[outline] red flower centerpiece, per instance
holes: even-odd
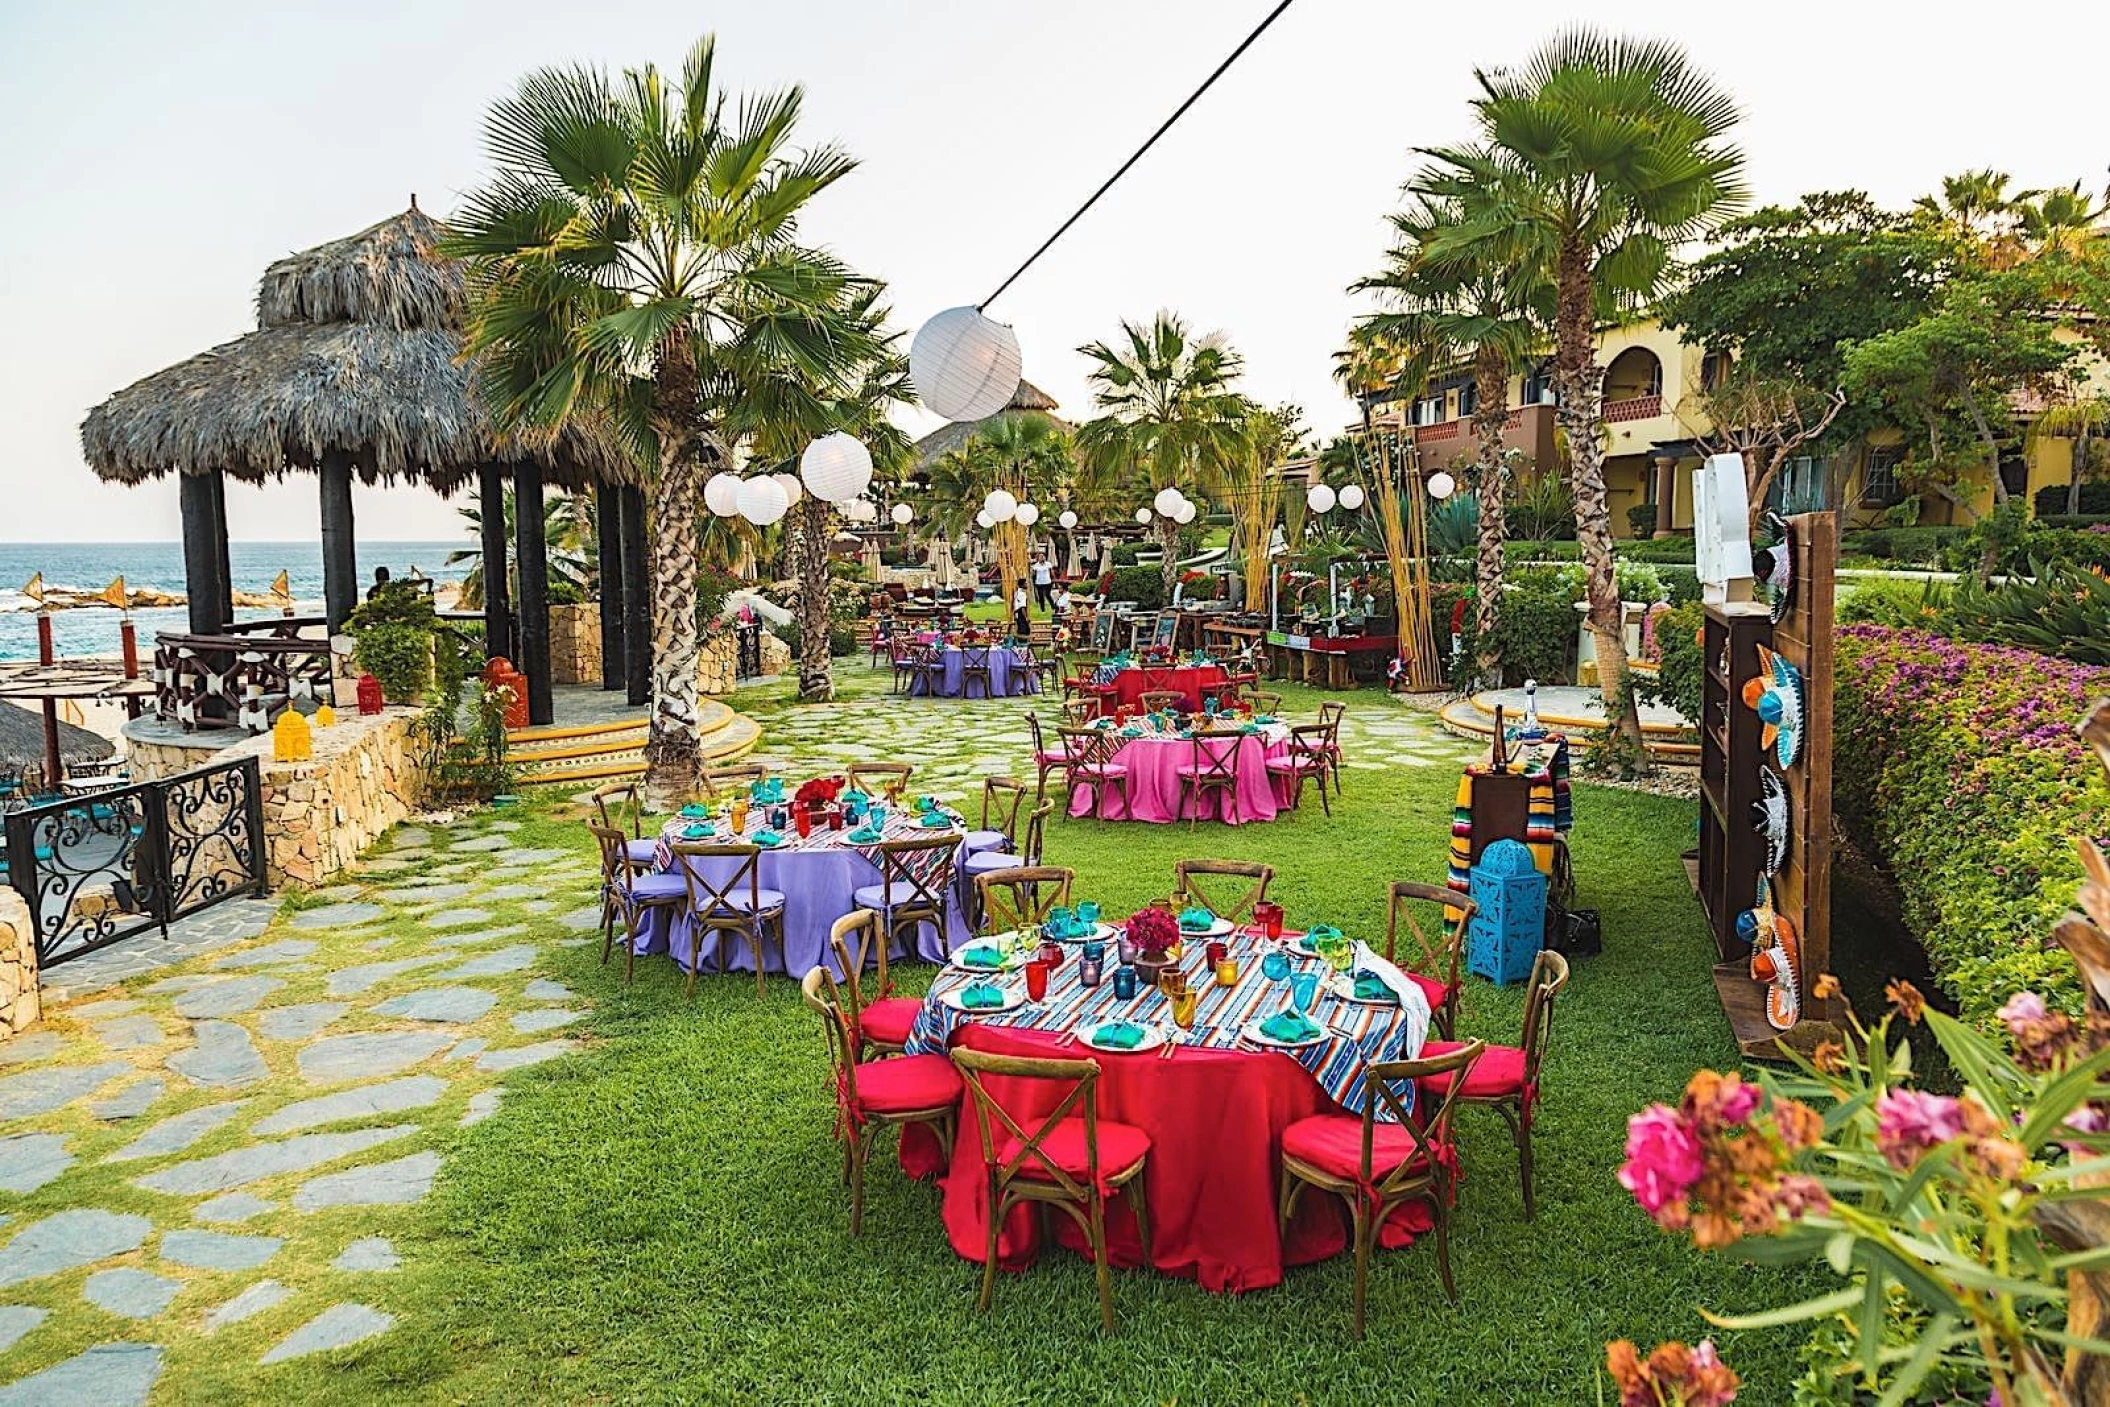
[[[830,776],[811,779],[801,784],[794,795],[793,803],[795,811],[818,812],[833,804],[846,784],[846,778],[842,776]]]
[[[1146,908],[1131,915],[1126,924],[1127,936],[1138,951],[1134,965],[1140,979],[1154,986],[1163,971],[1173,965],[1172,949],[1178,945],[1179,933],[1177,921],[1171,913],[1159,908]]]

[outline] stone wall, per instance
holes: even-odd
[[[24,1031],[40,1018],[39,970],[34,930],[27,905],[15,888],[0,885],[0,1040]]]
[[[700,642],[698,662],[698,688],[704,696],[728,696],[735,692],[737,681],[738,649],[737,638],[733,632],[726,631],[706,637]]]
[[[602,682],[602,642],[598,604],[587,603],[549,606],[549,632],[552,682],[556,684],[584,684],[599,686]]]

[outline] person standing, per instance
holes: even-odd
[[[1029,596],[1026,584],[1022,579],[1015,588],[1012,603],[1015,635],[1022,639],[1030,635],[1029,610]]]
[[[1052,587],[1053,583],[1052,567],[1044,552],[1035,552],[1031,566],[1031,577],[1035,596],[1043,608],[1053,611]]]

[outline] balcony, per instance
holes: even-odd
[[[1650,394],[1617,399],[1607,399],[1602,406],[1602,417],[1608,424],[1655,418],[1663,413],[1663,403],[1661,394]]]
[[[1520,451],[1536,465],[1555,464],[1554,439],[1554,406],[1535,404],[1511,409],[1506,416],[1502,439],[1503,449]],[[1415,444],[1424,449],[1424,462],[1428,464],[1447,463],[1457,456],[1471,454],[1475,448],[1470,417],[1414,427]]]

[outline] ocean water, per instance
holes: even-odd
[[[36,659],[35,604],[19,589],[40,571],[48,588],[100,590],[121,573],[129,590],[148,588],[182,595],[185,590],[183,551],[179,542],[0,544],[0,660]],[[298,614],[319,614],[323,607],[320,543],[233,541],[228,550],[234,589],[264,595],[280,571],[286,571]],[[467,536],[452,542],[357,542],[361,594],[377,566],[387,566],[395,576],[407,575],[412,567],[440,582],[460,581],[472,563],[446,564],[449,553],[476,547]],[[62,657],[117,654],[121,648],[118,610],[104,607],[82,607],[53,612],[57,652]],[[143,658],[150,655],[155,632],[187,630],[186,607],[141,609],[133,612]],[[246,620],[278,614],[277,610],[236,607],[236,618]]]

